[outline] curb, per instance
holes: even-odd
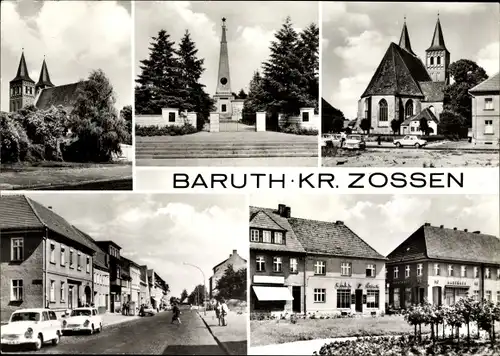
[[[208,324],[200,314],[197,310],[197,313],[203,322],[214,339],[218,345],[224,352],[227,355],[231,355],[230,351],[228,349],[219,339],[213,332]]]
[[[117,321],[115,321],[103,324],[104,328],[105,327],[116,325],[126,323],[135,320],[137,320],[141,317],[135,316],[134,316],[129,319],[125,319]]]
[[[89,186],[95,190],[106,190],[101,185],[110,185],[127,186],[131,185],[132,181],[132,177],[128,177],[126,178],[117,178],[107,179],[91,180],[72,183],[62,184],[35,185],[27,186],[15,186],[10,190],[77,190],[82,189]],[[120,189],[123,190],[130,190],[128,189]]]

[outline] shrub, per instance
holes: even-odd
[[[189,124],[185,124],[181,126],[166,126],[162,127],[156,126],[142,126],[136,125],[135,132],[135,136],[174,136],[192,134],[198,132],[196,128]]]
[[[281,132],[291,134],[300,135],[304,135],[317,136],[318,134],[318,130],[306,128],[303,128],[296,124],[289,124],[280,130]]]
[[[22,160],[23,144],[23,140],[27,139],[26,134],[21,126],[11,118],[9,114],[1,111],[0,116],[0,124],[1,162],[6,163],[13,163]],[[27,151],[27,147],[23,149]]]

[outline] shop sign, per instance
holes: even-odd
[[[467,283],[464,281],[454,280],[456,281],[447,281],[446,285],[465,286],[467,286]]]
[[[335,286],[337,288],[342,288],[351,289],[351,284],[347,282],[343,281],[345,282],[336,283]]]
[[[375,284],[367,283],[366,285],[366,289],[379,289],[379,285]]]

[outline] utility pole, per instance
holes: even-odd
[[[206,288],[205,279],[205,275],[201,268],[195,265],[188,263],[184,262],[184,265],[188,265],[193,267],[197,269],[202,273],[203,279],[203,285],[204,291],[203,301],[204,311],[204,315],[206,315]],[[199,287],[198,289],[198,296],[199,294]]]

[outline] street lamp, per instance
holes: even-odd
[[[203,299],[204,311],[204,315],[206,315],[206,288],[205,279],[205,275],[202,269],[199,267],[195,265],[188,263],[184,262],[184,265],[188,265],[197,269],[202,273],[203,278],[204,294]],[[199,290],[198,288],[198,292],[199,294]]]

